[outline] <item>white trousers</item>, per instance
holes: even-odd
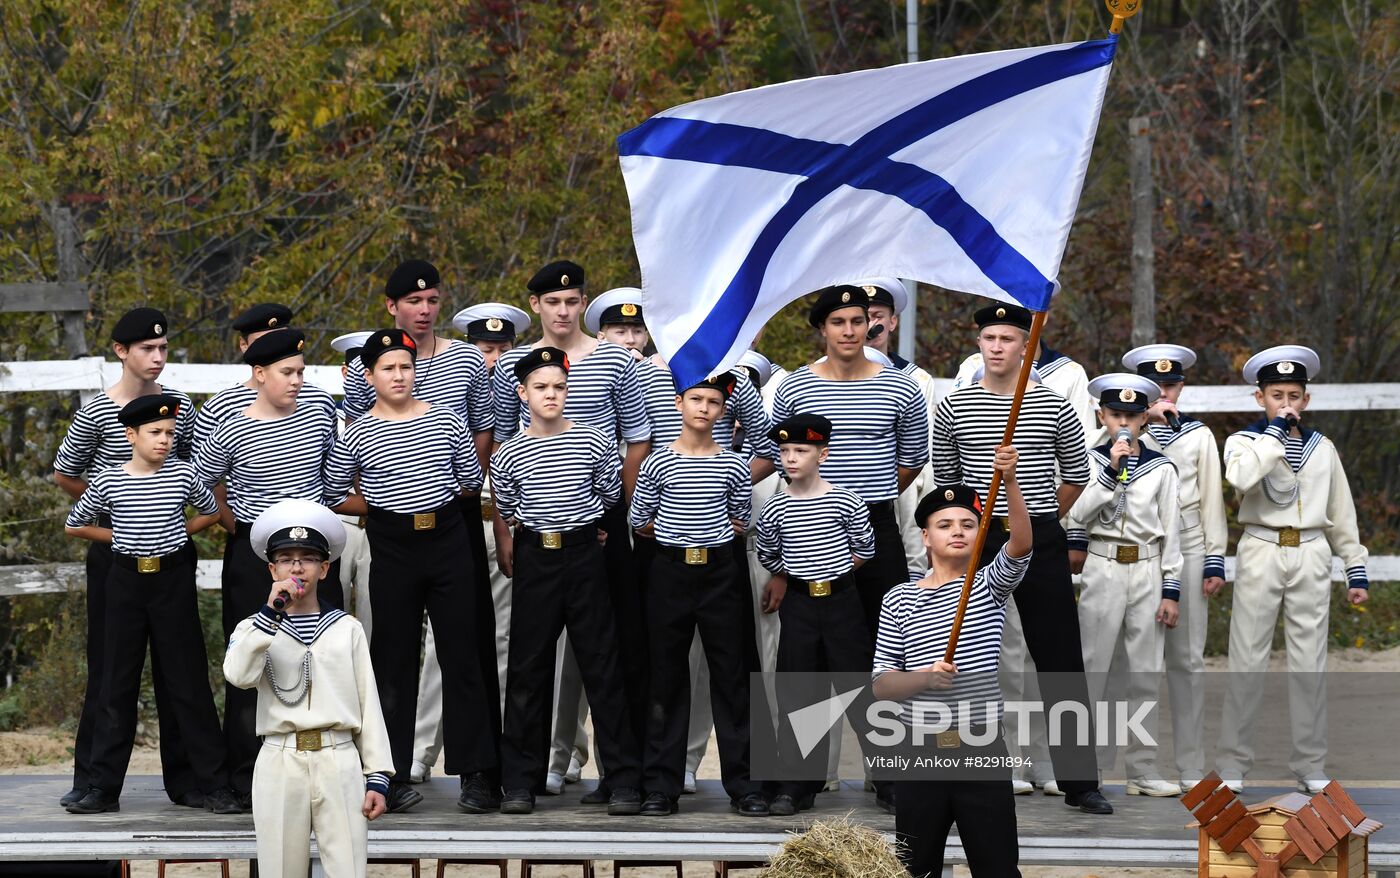
[[[441,753],[443,745],[442,716],[442,672],[436,656],[433,628],[429,622],[425,636],[423,659],[419,685],[414,745],[414,762],[421,766],[425,772],[434,766]],[[509,636],[511,581],[500,572],[497,563],[494,533],[489,523],[484,523],[487,560],[494,609],[497,668],[501,699],[501,709],[504,714],[505,688]]]
[[[1202,739],[1205,709],[1205,671],[1204,652],[1207,630],[1208,600],[1202,591],[1205,550],[1203,530],[1197,527],[1181,531],[1182,567],[1178,627],[1166,631],[1164,660],[1168,691],[1175,763],[1179,776],[1197,779],[1204,775],[1205,754]]]
[[[312,752],[263,745],[256,759],[252,785],[253,806],[259,874],[268,878],[306,878],[310,860],[310,836],[314,829],[322,865],[327,878],[365,878],[367,857],[367,821],[361,810],[365,794],[365,782],[359,753],[352,741]]]
[[[368,589],[370,565],[370,547],[365,531],[358,523],[359,519],[352,516],[339,516],[344,524],[347,539],[340,561],[339,575],[346,608],[361,622],[367,642],[372,634],[372,615]]]
[[[1127,689],[1128,713],[1134,716],[1143,702],[1157,701],[1164,665],[1165,626],[1154,619],[1161,600],[1162,571],[1159,559],[1148,559],[1126,565],[1090,552],[1084,566],[1082,590],[1078,604],[1082,648],[1091,704],[1104,701],[1115,654],[1121,643],[1129,677]],[[1159,779],[1155,745],[1148,745],[1132,734],[1124,744],[1127,777],[1132,780]],[[1159,710],[1152,710],[1140,723],[1151,739],[1156,740]],[[1112,768],[1113,748],[1098,747],[1100,771]],[[1115,732],[1116,721],[1098,734]]]
[[[1296,547],[1285,547],[1245,534],[1239,538],[1229,646],[1229,669],[1231,673],[1223,714],[1219,772],[1224,778],[1244,777],[1254,765],[1255,754],[1253,746],[1258,710],[1262,702],[1271,647],[1280,607],[1283,611],[1288,677],[1289,709],[1293,748],[1289,766],[1298,778],[1316,779],[1325,776],[1327,714],[1325,678],[1331,591],[1331,549],[1325,538],[1315,538]]]

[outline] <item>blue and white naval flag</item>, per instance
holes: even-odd
[[[789,82],[711,98],[666,110],[617,139],[631,205],[634,241],[641,266],[644,308],[652,337],[681,384],[697,381],[733,364],[763,324],[787,303],[818,288],[873,275],[894,275],[1045,310],[1050,300],[1084,179],[1116,44],[1114,39],[971,55]]]

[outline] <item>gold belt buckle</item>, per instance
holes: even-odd
[[[688,565],[702,565],[708,563],[708,547],[685,547],[684,563]]]
[[[562,549],[562,532],[540,532],[540,544],[542,548],[549,549]]]
[[[158,557],[137,557],[136,562],[136,568],[138,573],[145,574],[152,574],[160,572],[161,566],[161,559]]]
[[[810,597],[823,597],[830,596],[831,592],[832,581],[822,581],[808,582],[808,592]]]
[[[1115,560],[1120,563],[1136,563],[1139,559],[1139,546],[1117,546],[1115,549]]]
[[[361,530],[365,529],[367,522],[367,516],[359,516],[356,525]]]
[[[493,519],[495,512],[495,505],[491,502],[483,502],[481,505],[481,515],[483,521],[488,522]]]
[[[1301,542],[1299,529],[1291,527],[1286,527],[1278,529],[1278,545],[1285,547],[1299,547]]]
[[[436,517],[435,512],[430,512],[426,513],[417,513],[413,514],[413,527],[414,531],[431,530],[436,528]]]
[[[1009,517],[999,517],[998,520],[999,520],[1004,531],[1009,534],[1010,532]]]
[[[937,734],[936,739],[936,746],[940,749],[954,749],[959,747],[961,743],[959,733],[955,730],[948,730]]]
[[[296,749],[300,751],[319,751],[322,747],[322,737],[321,730],[300,730],[296,732]]]

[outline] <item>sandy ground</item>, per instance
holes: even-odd
[[[0,733],[0,772],[15,774],[61,774],[72,770],[70,733],[37,727],[26,731]],[[1105,878],[1109,875],[1131,878],[1183,878],[1196,874],[1194,869],[1135,869],[1087,870],[1083,868],[1024,866],[1020,868],[1024,878]],[[1352,649],[1338,650],[1329,655],[1329,671],[1400,672],[1400,647],[1381,652]],[[129,771],[133,774],[159,774],[160,766],[159,750],[152,746],[134,750]],[[220,874],[216,865],[192,864],[167,867],[170,877],[185,876],[211,878]],[[714,737],[698,772],[702,778],[719,778],[719,765]],[[581,875],[579,867],[543,866],[533,869],[535,878],[562,878]],[[673,878],[675,870],[659,868],[626,869],[623,878]],[[482,878],[499,874],[488,867],[452,867],[446,875],[462,878]],[[368,871],[373,878],[394,878],[411,874],[408,866],[375,866]],[[684,878],[709,878],[715,874],[711,863],[685,863]],[[147,878],[158,874],[154,862],[138,861],[132,863],[132,875]],[[248,876],[247,862],[234,862],[230,873],[237,878]],[[1208,671],[1225,671],[1225,661],[1220,658],[1207,659]],[[612,875],[611,862],[595,862],[598,877]],[[423,860],[422,875],[436,875],[436,861]],[[858,776],[860,768],[852,762],[842,776]],[[597,777],[592,765],[585,767],[585,777]],[[511,876],[520,874],[518,861],[511,863]],[[1282,670],[1282,653],[1274,656],[1274,665]],[[954,871],[959,878],[970,874],[963,866]],[[756,870],[737,874],[757,876]]]

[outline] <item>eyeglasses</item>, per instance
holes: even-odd
[[[319,556],[280,556],[273,559],[274,564],[280,566],[295,566],[299,565],[308,567],[320,564],[324,560]]]

